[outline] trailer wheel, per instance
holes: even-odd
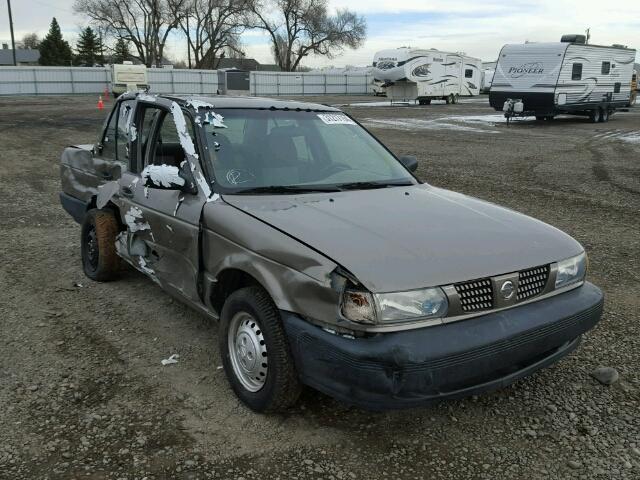
[[[604,123],[609,121],[609,112],[608,108],[603,108],[600,114],[600,122]]]
[[[592,123],[596,123],[600,122],[600,110],[598,107],[590,112],[589,118]]]
[[[453,102],[454,104],[458,104],[459,102],[459,95],[457,94],[455,94],[453,98]]]
[[[445,98],[446,104],[450,104],[454,103],[454,96],[455,95],[451,94]]]
[[[431,99],[429,98],[422,98],[424,99],[419,99],[419,104],[422,105],[430,105],[431,103]]]
[[[536,115],[536,117],[535,115],[536,121],[543,121],[547,119],[547,117],[545,116]]]

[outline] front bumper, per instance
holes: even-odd
[[[441,399],[462,397],[502,387],[555,362],[576,348],[582,334],[592,328],[600,319],[603,307],[603,293],[595,286],[587,282],[579,288],[543,300],[459,322],[413,330],[381,334],[372,337],[351,339],[327,332],[288,312],[281,313],[299,375],[304,383],[346,403],[374,410],[424,405]]]

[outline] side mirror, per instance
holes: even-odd
[[[169,190],[177,190],[192,194],[197,192],[194,179],[187,166],[187,162],[183,162],[180,168],[170,165],[149,165],[144,168],[142,172],[142,177],[144,181],[144,186],[151,188]]]
[[[416,157],[411,155],[407,155],[409,156],[403,156],[399,158],[400,162],[411,172],[415,172],[417,169],[418,165],[418,161]]]

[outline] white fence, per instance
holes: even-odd
[[[111,75],[111,69],[107,67],[92,68],[88,67],[0,67],[0,95],[43,95],[66,94],[100,94],[108,87],[110,91]],[[203,94],[215,94],[218,89],[218,80],[217,71],[203,70],[147,69],[148,81],[151,86],[151,92],[174,94],[188,93]]]
[[[322,74],[311,72],[290,73],[284,72],[265,72],[255,71],[250,73],[250,94],[258,96],[299,95],[313,95],[338,94],[363,95],[371,93],[373,77],[367,74]]]
[[[22,66],[20,67],[0,67],[0,95],[43,95],[66,94],[99,94],[110,88],[111,78],[111,70],[107,67],[94,68],[86,67],[40,67]],[[321,74],[312,72],[298,73],[276,72],[250,72],[250,94],[258,96],[348,94],[353,95],[371,94],[372,76],[367,74]],[[217,70],[147,69],[148,81],[152,93],[183,94],[213,94],[224,89],[219,87]]]
[[[59,67],[0,67],[0,95],[40,95],[63,94],[100,93],[109,85],[111,77],[109,68]]]

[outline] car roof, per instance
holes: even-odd
[[[292,100],[276,99],[260,97],[246,96],[212,95],[213,96],[197,95],[185,95],[157,94],[150,93],[147,95],[154,95],[160,98],[164,98],[168,100],[175,101],[181,105],[185,105],[189,101],[198,101],[212,104],[214,108],[235,108],[254,109],[301,110],[324,111],[333,111],[337,112],[341,110],[331,106],[321,104]]]

